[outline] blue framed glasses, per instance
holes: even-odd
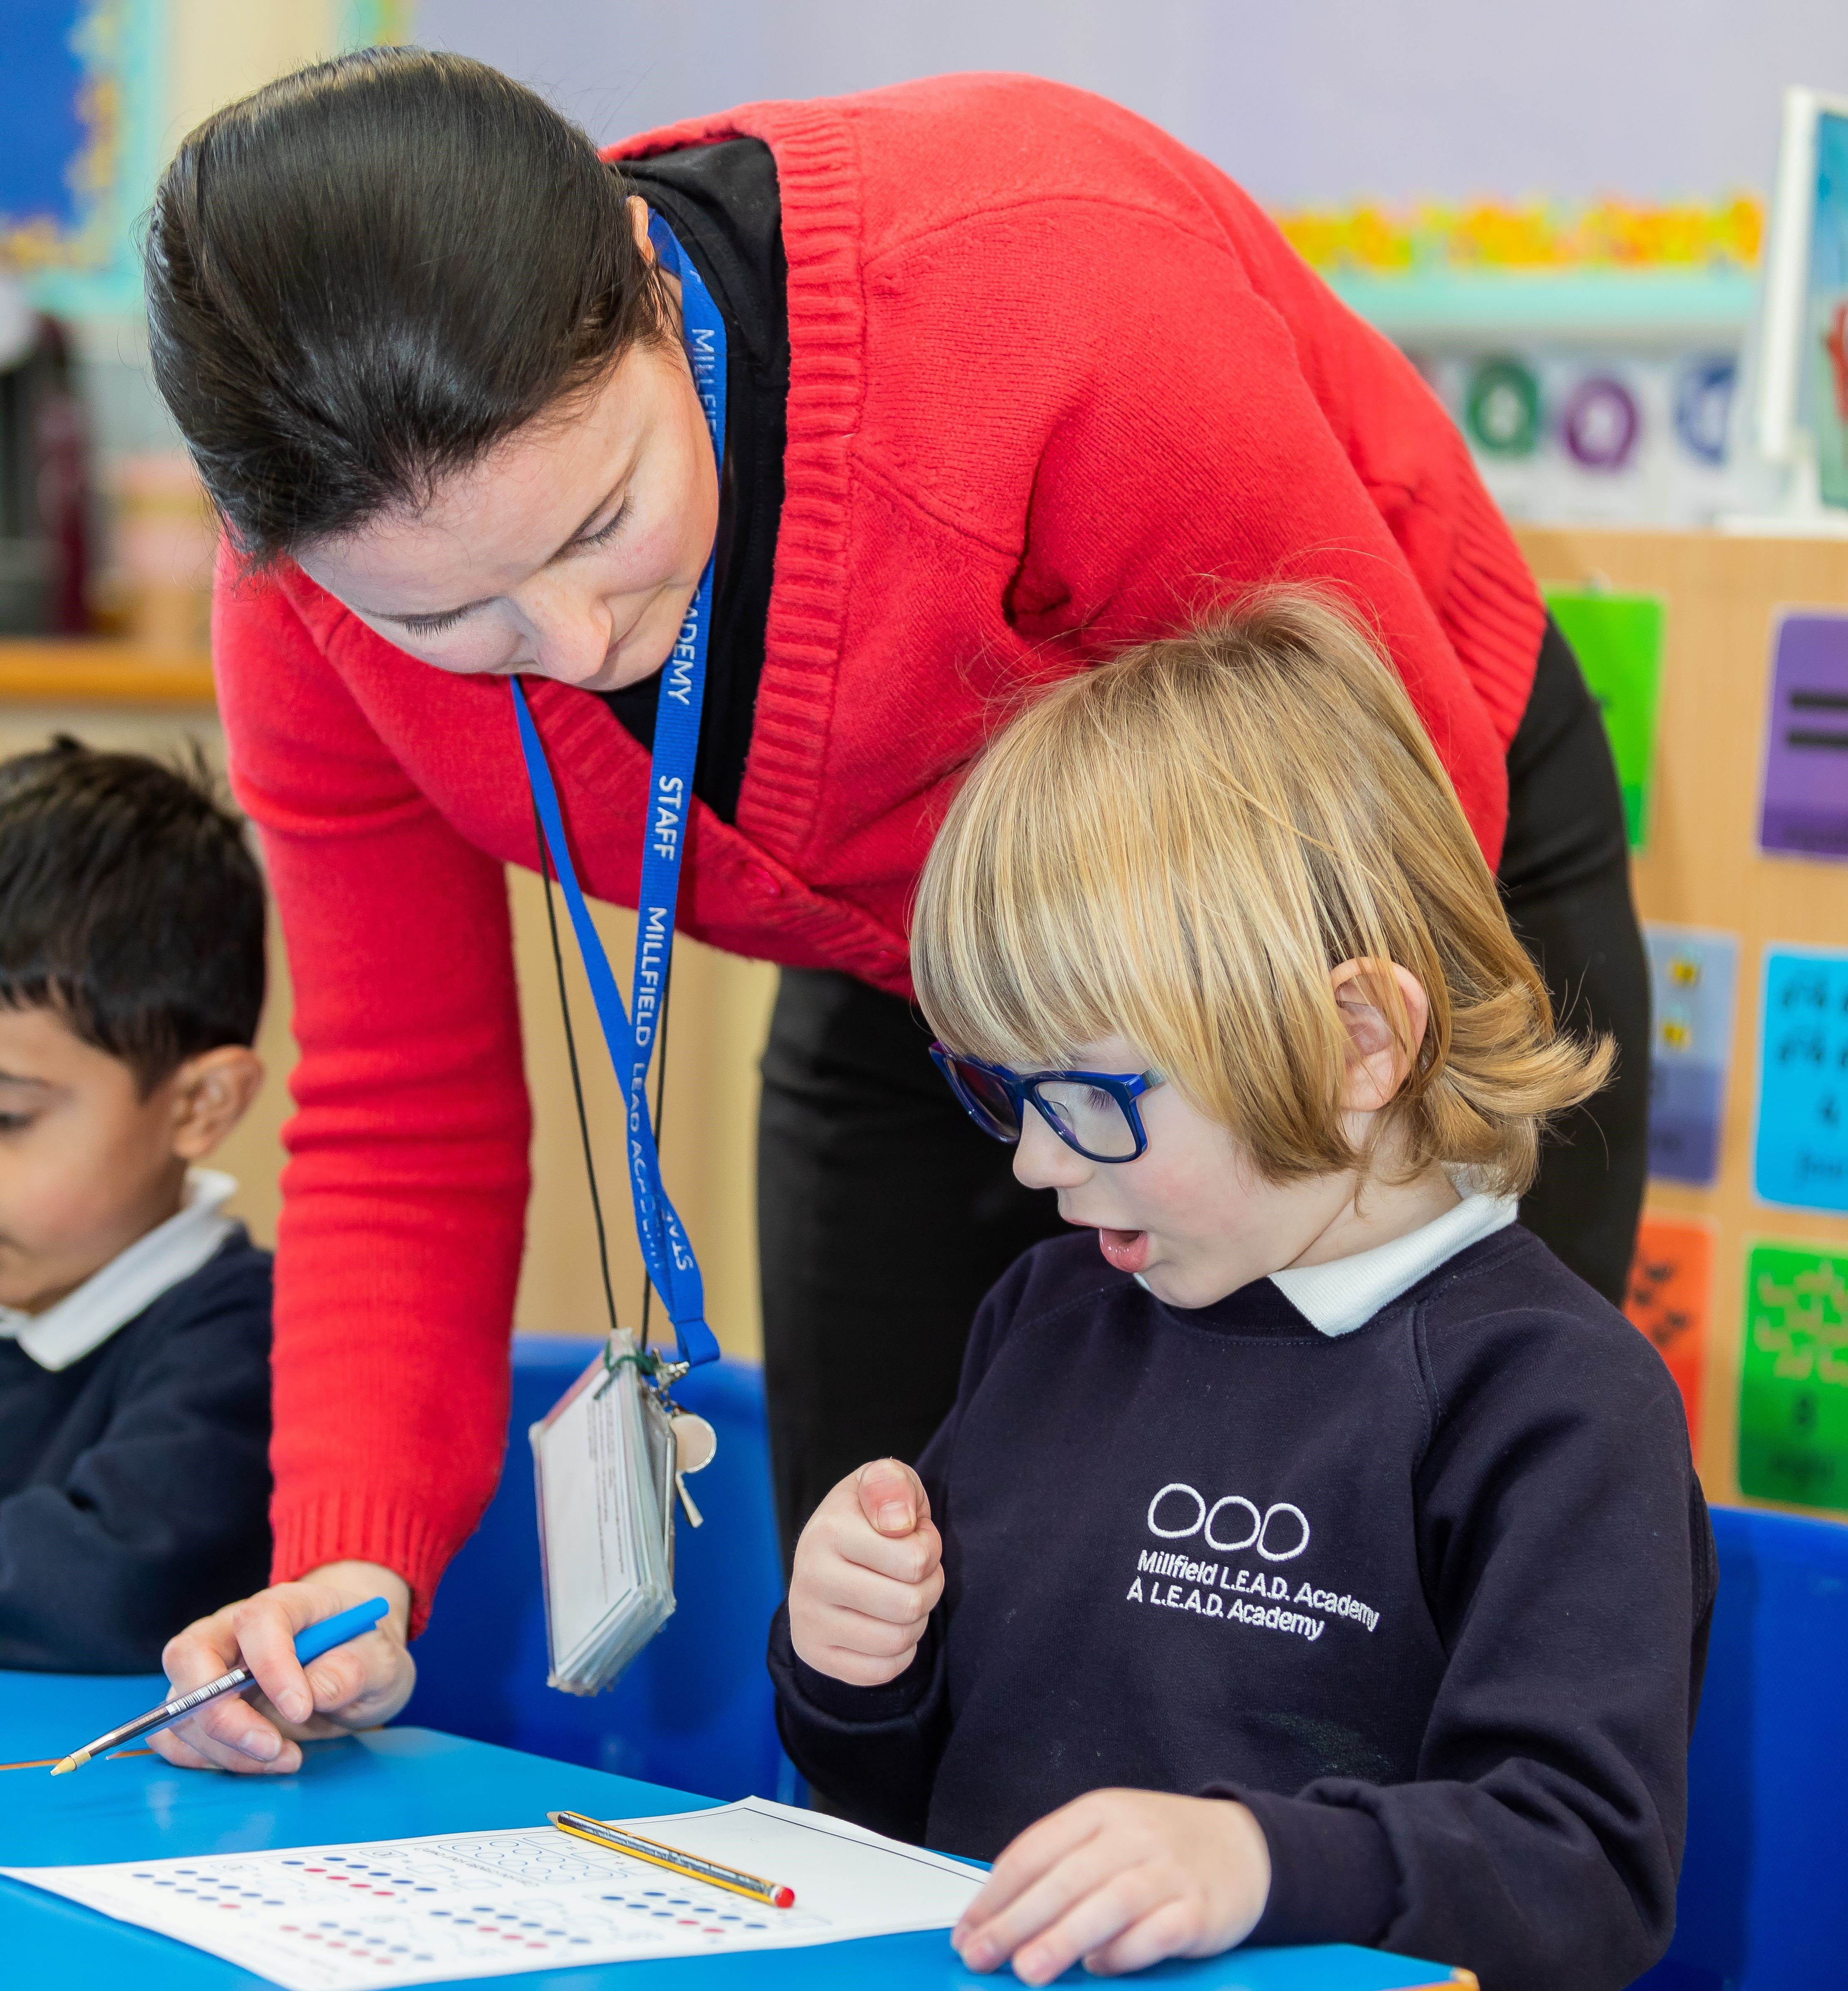
[[[1148,1138],[1137,1101],[1164,1081],[1158,1070],[1128,1075],[1066,1070],[1024,1074],[949,1051],[940,1041],[932,1043],[929,1054],[964,1109],[985,1134],[1011,1145],[1020,1140],[1025,1103],[1030,1103],[1064,1143],[1088,1159],[1108,1164],[1134,1160],[1147,1150]]]

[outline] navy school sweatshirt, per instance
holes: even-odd
[[[269,1563],[271,1254],[253,1246],[240,1225],[216,1254],[68,1369],[47,1372],[12,1340],[0,1340],[0,1667],[106,1673],[156,1670],[165,1641],[196,1618],[264,1584]]]
[[[1676,1389],[1648,1340],[1517,1225],[1469,1246],[1348,1335],[1320,1335],[1267,1278],[1197,1311],[1167,1307],[1101,1261],[1091,1233],[1040,1246],[1010,1269],[978,1315],[955,1406],[918,1462],[944,1543],[945,1592],[911,1667],[888,1686],[860,1690],[818,1674],[794,1656],[784,1610],[772,1627],[770,1656],[785,1746],[815,1788],[862,1823],[958,1853],[991,1859],[1027,1824],[1089,1789],[1124,1785],[1242,1799],[1266,1833],[1274,1879],[1254,1942],[1364,1943],[1471,1968],[1488,1991],[1625,1986],[1667,1947],[1685,1826],[1686,1760],[1716,1582],[1713,1544]]]

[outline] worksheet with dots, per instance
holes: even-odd
[[[618,1822],[640,1835],[795,1889],[795,1906],[780,1911],[567,1836],[552,1826],[136,1863],[0,1869],[10,1877],[207,1951],[295,1991],[349,1991],[545,1968],[816,1943],[952,1925],[982,1882],[979,1870],[815,1814],[751,1798],[710,1810]]]

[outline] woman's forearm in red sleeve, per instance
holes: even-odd
[[[502,1459],[508,1401],[507,1345],[523,1233],[529,1132],[506,891],[501,866],[458,836],[397,767],[281,590],[267,585],[226,589],[222,579],[213,635],[234,788],[258,829],[293,974],[297,1064],[276,1271],[273,1521],[277,1581],[345,1557],[376,1562],[400,1571],[414,1591],[414,1622],[420,1624],[439,1576],[492,1496]]]

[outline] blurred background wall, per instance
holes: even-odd
[[[1848,10],[1835,0],[1562,0],[1543,9],[1490,0],[667,0],[618,5],[585,0],[421,0],[414,18],[419,40],[475,54],[538,86],[602,140],[751,98],[839,94],[953,70],[1000,69],[1043,74],[1107,95],[1146,116],[1222,166],[1264,201],[1285,205],[1348,202],[1362,196],[1697,196],[1768,185],[1780,90],[1796,80],[1848,88]]]

